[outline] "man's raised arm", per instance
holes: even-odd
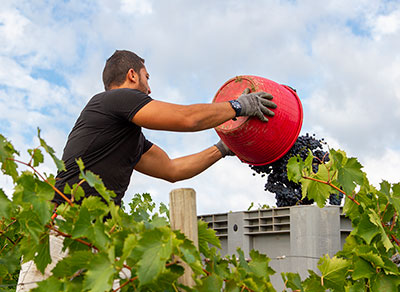
[[[198,131],[215,127],[237,116],[255,116],[266,122],[269,120],[264,115],[273,116],[274,114],[270,109],[276,108],[276,104],[271,101],[272,97],[270,94],[264,92],[250,93],[246,90],[240,97],[235,100],[225,102],[206,104],[180,105],[153,100],[146,105],[136,113],[132,120],[136,124],[145,128],[159,130],[163,130],[187,132]]]

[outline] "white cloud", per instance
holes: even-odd
[[[390,149],[386,149],[382,155],[369,155],[364,158],[364,161],[360,162],[364,165],[364,170],[367,174],[369,180],[374,186],[379,187],[379,184],[384,180],[388,181],[391,183],[396,183],[400,182],[400,173],[399,169],[400,159],[400,154],[398,150]]]
[[[19,13],[18,10],[0,11],[0,24],[1,22],[0,30],[0,34],[4,50],[9,50],[16,46],[16,44],[20,38],[24,36],[24,32],[26,27],[30,24],[30,21]]]
[[[400,28],[400,10],[398,10],[386,15],[381,15],[377,17],[375,22],[375,26],[373,30],[375,34],[378,39],[381,35],[394,34],[398,33]]]
[[[121,5],[120,9],[122,12],[129,13],[149,14],[151,14],[153,11],[151,2],[147,0],[121,0]]]

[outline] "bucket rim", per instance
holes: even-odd
[[[243,80],[247,80],[251,85],[251,92],[255,92],[260,87],[253,81],[252,77],[254,77],[258,78],[258,76],[254,75],[238,75],[236,76],[231,78],[224,83],[219,89],[215,95],[212,101],[212,102],[216,102],[215,101],[221,91],[229,84],[233,81],[237,82],[241,82]],[[222,124],[215,127],[215,129],[221,132],[225,133],[230,131],[234,129],[239,129],[247,124],[252,117],[237,117],[240,118],[245,118],[243,122],[237,125],[239,126],[235,127],[228,130],[221,128]]]

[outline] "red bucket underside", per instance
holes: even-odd
[[[252,165],[264,165],[272,163],[282,157],[294,144],[300,132],[303,118],[302,105],[297,95],[291,88],[261,77],[253,76],[238,76],[226,82],[219,90],[214,98],[213,102],[223,102],[238,98],[246,88],[250,88],[251,92],[264,91],[273,95],[273,102],[277,103],[277,108],[272,111],[276,112],[274,117],[268,117],[269,122],[265,123],[254,117],[238,117],[236,121],[230,120],[215,128],[217,133],[224,142],[242,161]]]

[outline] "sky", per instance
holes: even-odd
[[[26,159],[26,149],[38,146],[37,128],[41,128],[41,135],[60,157],[68,135],[82,109],[91,97],[103,90],[101,75],[105,61],[116,49],[125,49],[133,51],[143,58],[150,76],[151,98],[180,104],[209,103],[222,85],[229,79],[238,75],[257,75],[295,88],[303,105],[304,116],[301,134],[309,133],[325,139],[329,147],[346,151],[348,155],[358,158],[372,183],[377,186],[384,179],[392,183],[400,182],[400,1],[363,0],[289,1],[267,0],[240,1],[126,0],[16,1],[1,0],[0,16],[0,133],[8,138]],[[226,157],[195,178],[176,183],[170,183],[134,172],[124,200],[127,204],[135,193],[149,193],[157,203],[168,203],[170,190],[188,187],[196,190],[198,214],[221,213],[246,210],[253,202],[255,207],[266,204],[273,206],[275,202],[274,196],[264,191],[266,177],[254,176],[250,167],[235,157]],[[198,152],[218,142],[219,138],[214,129],[193,133],[179,133],[144,130],[146,137],[162,148],[173,158]],[[0,186],[8,195],[12,195],[12,181],[1,173]],[[56,169],[48,156],[40,171],[54,174]]]

